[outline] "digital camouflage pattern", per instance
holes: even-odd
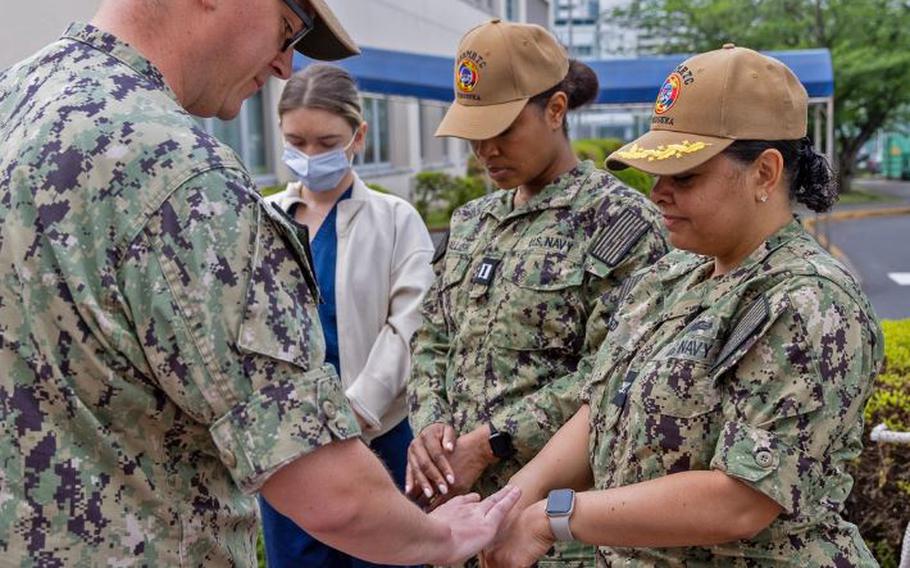
[[[853,483],[844,465],[859,455],[861,447],[862,411],[883,358],[883,336],[872,309],[854,278],[794,221],[774,234],[735,270],[712,279],[713,259],[677,250],[640,275],[640,280],[623,300],[596,360],[589,396],[591,405],[591,461],[596,490],[618,487],[689,470],[721,470],[775,500],[784,510],[777,520],[753,539],[709,547],[669,548],[599,548],[599,562],[605,566],[768,566],[793,565],[806,567],[877,566],[855,527],[839,516]]]
[[[500,191],[469,203],[455,212],[445,255],[435,263],[437,276],[422,305],[425,321],[413,340],[412,375],[408,385],[411,425],[417,433],[434,422],[450,423],[458,433],[467,433],[488,422],[511,435],[518,454],[487,469],[475,488],[484,496],[493,493],[537,453],[579,406],[581,390],[590,367],[582,358],[595,353],[606,332],[620,286],[631,273],[656,261],[668,250],[656,208],[639,193],[628,188],[590,162],[586,162],[562,176],[523,205],[512,210],[515,191]],[[571,566],[566,561],[541,561],[541,565]],[[593,564],[591,548],[585,548],[581,556]]]
[[[204,132],[177,102],[159,71],[130,47],[88,25],[73,24],[62,39],[0,74],[0,349],[0,546],[4,566],[255,566],[256,504],[250,496],[277,468],[326,443],[360,433],[333,370],[324,366],[324,344],[314,304],[315,290],[301,239],[287,222],[254,193],[252,181],[232,151]]]

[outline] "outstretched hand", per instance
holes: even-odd
[[[520,511],[515,511],[510,515],[493,543],[482,553],[483,567],[490,568],[526,568],[534,565],[540,557],[544,555],[555,542],[544,511],[545,501],[539,501]]]
[[[479,495],[475,493],[455,497],[432,512],[430,516],[448,525],[451,531],[449,542],[443,551],[442,557],[433,563],[445,565],[458,564],[477,554],[492,542],[498,530],[510,511],[520,498],[521,492],[517,487],[507,486],[496,493],[481,501]]]

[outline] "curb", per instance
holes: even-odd
[[[896,206],[894,207],[885,207],[870,209],[846,210],[823,214],[829,220],[835,222],[845,220],[859,219],[882,216],[893,216],[910,215],[910,206]],[[814,226],[816,217],[812,218],[808,218],[803,222],[807,226]]]

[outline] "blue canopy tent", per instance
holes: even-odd
[[[366,47],[362,51],[362,55],[338,62],[353,75],[364,92],[447,102],[452,100],[452,76],[454,63],[452,58]],[[670,55],[585,61],[597,73],[600,83],[600,91],[594,110],[610,108],[640,110],[650,108],[665,77],[689,55]],[[794,71],[807,90],[815,113],[815,140],[818,145],[822,139],[822,110],[825,116],[825,149],[830,159],[833,155],[833,96],[834,88],[833,69],[830,52],[825,49],[765,52],[770,56],[779,59]],[[294,62],[295,70],[305,66],[309,61],[298,54]]]
[[[405,96],[448,102],[452,100],[452,87],[453,59],[444,57],[364,47],[362,55],[338,63],[356,77],[362,90],[381,94]],[[652,104],[665,77],[689,55],[665,55],[643,57],[585,61],[596,71],[600,81],[600,94],[596,104]],[[797,74],[812,99],[831,98],[834,89],[832,64],[829,50],[824,49],[765,52],[786,64]],[[309,60],[298,56],[294,66],[298,69],[307,64]]]

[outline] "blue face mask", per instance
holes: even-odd
[[[283,161],[303,184],[308,189],[315,192],[325,192],[334,189],[351,169],[353,159],[347,157],[346,152],[354,142],[353,138],[345,147],[312,156],[308,155],[293,147],[286,145],[283,156]]]

